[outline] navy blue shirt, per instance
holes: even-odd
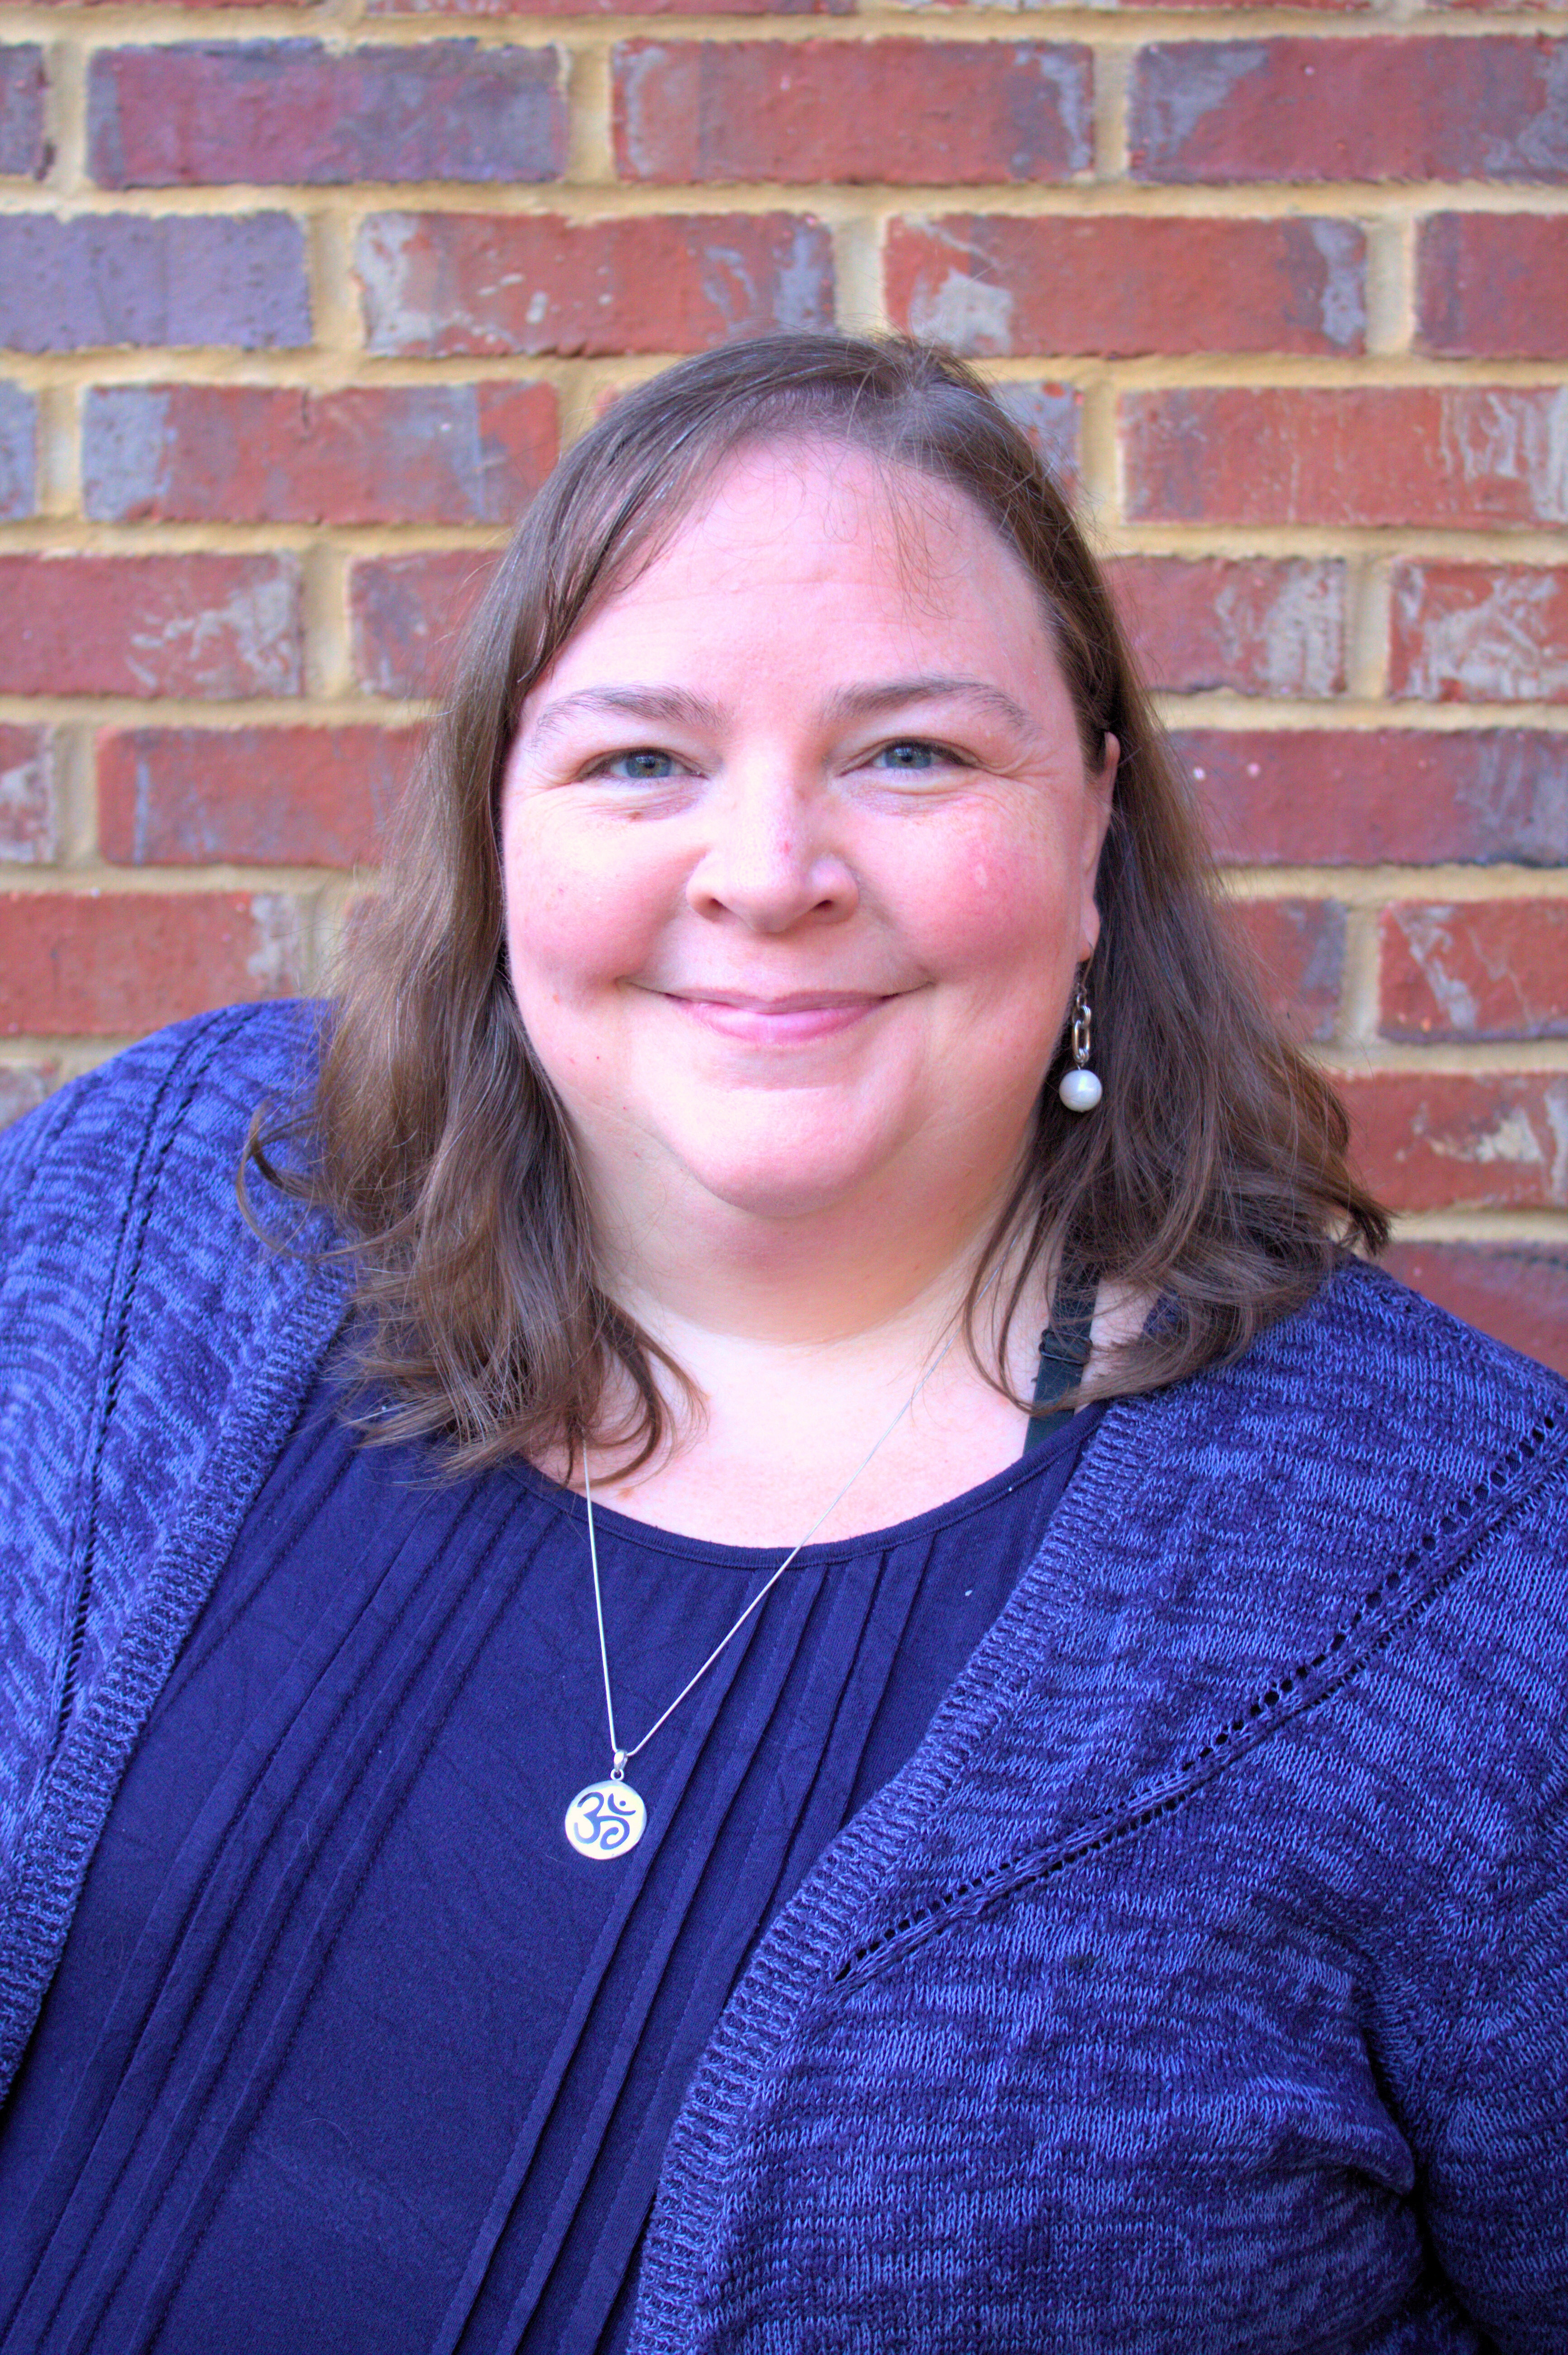
[[[637,1849],[610,1862],[575,1856],[561,1829],[568,1800],[609,1766],[582,1501],[523,1466],[439,1482],[430,1449],[357,1445],[323,1384],[269,1477],[137,1748],[94,1859],[64,1955],[0,2128],[0,2348],[268,2355],[619,2349],[629,2327],[637,2256],[665,2144],[692,2069],[757,1939],[852,1813],[901,1767],[1035,1550],[1100,1410],[1086,1409],[1000,1476],[899,1527],[806,1550],[635,1765],[649,1829]],[[611,1661],[623,1741],[652,1724],[781,1557],[663,1533],[606,1509],[595,1511]]]

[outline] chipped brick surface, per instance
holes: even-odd
[[[135,1035],[223,1002],[288,995],[298,987],[303,970],[303,919],[297,903],[288,896],[254,893],[66,893],[0,892],[0,1036],[29,1031],[100,1036]]]
[[[114,864],[194,866],[221,862],[347,868],[379,858],[390,810],[416,760],[421,730],[336,724],[329,727],[280,727],[224,730],[143,728],[102,732],[97,746],[101,840],[104,857]]]
[[[1488,527],[1554,526],[1568,521],[1568,388],[1401,388],[1360,390],[1220,389],[1128,393],[1122,403],[1130,516],[1135,519],[1264,525]]]
[[[1337,560],[1184,559],[1149,556],[1114,559],[1109,570],[1122,615],[1145,677],[1154,687],[1191,693],[1222,688],[1259,696],[1322,698],[1340,694],[1345,687],[1346,568]]]
[[[1437,702],[1568,701],[1568,568],[1432,561],[1399,563],[1392,577],[1390,691],[1395,697]]]
[[[373,216],[360,230],[355,249],[368,346],[376,355],[682,353],[775,326],[815,327],[831,325],[834,278],[831,239],[823,224],[796,215],[768,214],[644,217],[574,225],[556,217],[444,214]]]
[[[892,222],[885,253],[888,307],[894,325],[978,357],[1040,351],[1124,356],[1224,352],[1343,353],[1361,350],[1365,336],[1365,239],[1354,223],[1327,219],[1245,221],[1101,217],[1030,218],[952,216]]]
[[[23,695],[85,694],[133,697],[175,696],[206,699],[298,695],[304,680],[298,568],[289,558],[191,554],[135,557],[0,555],[0,691]]]
[[[1135,177],[1149,182],[1498,181],[1560,183],[1568,176],[1568,111],[1564,107],[1566,43],[1497,35],[1468,44],[1460,71],[1453,45],[1440,37],[1335,39],[1293,37],[1150,45],[1133,59],[1128,102],[1129,162]]]
[[[1379,937],[1381,1034],[1395,1039],[1531,1039],[1568,1036],[1568,900],[1510,900],[1396,903],[1381,914]]]
[[[83,415],[83,491],[88,516],[112,522],[147,519],[426,523],[509,523],[552,464],[558,449],[557,399],[549,386],[489,384],[313,392],[267,389],[185,386],[116,386],[90,392]]]
[[[1373,1189],[1411,1212],[1458,1209],[1562,1209],[1568,1207],[1568,1072],[1382,1071],[1345,1075],[1339,1083],[1351,1114],[1356,1152]]]
[[[48,730],[41,727],[0,725],[0,863],[28,865],[50,863],[57,848],[53,749]]]

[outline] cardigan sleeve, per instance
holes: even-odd
[[[1474,1758],[1473,1777],[1478,1801],[1506,1785],[1512,1795],[1510,1837],[1472,1902],[1482,1924],[1470,1992],[1424,2161],[1423,2206],[1434,2254],[1463,2305],[1506,2355],[1562,2355],[1568,2343],[1568,1545],[1561,1477],[1531,1517],[1520,1549],[1534,1572],[1525,1590],[1527,1642],[1499,1646],[1494,1700],[1499,1728],[1511,1717],[1516,1732],[1497,1753]],[[1533,1670],[1526,1685],[1511,1657]]]

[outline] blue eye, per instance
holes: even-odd
[[[920,772],[948,763],[952,758],[940,748],[923,740],[901,740],[883,747],[878,758],[884,765],[908,771]]]
[[[673,755],[653,749],[638,749],[613,756],[602,765],[600,773],[629,782],[654,782],[665,780],[677,773],[677,765]]]

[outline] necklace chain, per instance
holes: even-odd
[[[598,1561],[592,1489],[585,1452],[583,1468],[588,1537],[608,1731],[613,1760],[612,1776],[618,1781],[626,1764],[642,1752],[699,1684],[767,1597],[777,1582],[831,1515],[913,1407],[954,1346],[955,1334],[945,1343],[869,1450],[804,1535],[786,1554],[710,1653],[639,1741],[624,1750],[619,1743],[614,1715]]]

